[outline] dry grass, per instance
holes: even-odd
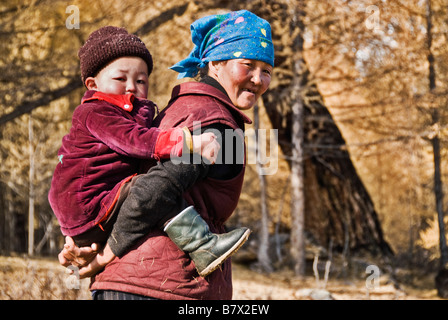
[[[89,283],[88,279],[77,282],[75,277],[69,275],[65,268],[59,265],[56,260],[42,259],[34,259],[15,257],[0,257],[0,299],[25,300],[72,300],[83,299],[81,300],[91,299],[88,289]]]
[[[438,299],[436,292],[428,283],[432,277],[426,279],[418,278],[422,283],[407,286],[400,284],[399,289],[385,277],[381,277],[380,284],[377,288],[367,291],[366,287],[365,274],[357,278],[353,277],[344,280],[332,279],[331,274],[325,290],[317,290],[322,288],[322,283],[317,283],[313,275],[302,279],[295,278],[291,271],[277,272],[269,275],[256,272],[238,264],[234,264],[233,276],[234,290],[234,299],[249,300],[305,300],[320,299],[329,297],[336,300],[413,300]],[[59,265],[56,259],[33,259],[17,257],[0,257],[0,300],[10,299],[17,300],[90,300],[91,296],[88,289],[89,279],[81,280],[79,289],[73,288],[76,283],[74,278],[69,275],[64,268]]]

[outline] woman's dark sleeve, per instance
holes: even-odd
[[[208,177],[220,180],[228,180],[237,176],[243,168],[245,152],[244,145],[244,138],[241,131],[234,130],[227,126],[222,124],[216,124],[212,126],[202,128],[202,132],[210,131],[215,132],[221,147],[218,155],[216,164],[211,166],[207,175]]]

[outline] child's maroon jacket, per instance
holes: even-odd
[[[114,204],[121,186],[140,171],[141,161],[151,159],[169,158],[171,154],[181,155],[182,149],[183,130],[179,128],[169,129],[163,131],[151,126],[155,115],[156,105],[148,100],[135,98],[132,94],[124,95],[109,95],[97,91],[89,90],[85,94],[80,105],[75,109],[72,119],[72,126],[69,133],[63,138],[61,147],[58,153],[58,161],[52,180],[49,196],[49,202],[58,220],[63,234],[69,236],[73,236],[83,233],[101,222],[110,211]]]

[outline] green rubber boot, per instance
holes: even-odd
[[[191,205],[176,216],[165,226],[164,230],[175,244],[183,251],[188,253],[193,261],[200,276],[204,277],[211,273],[242,246],[251,232],[249,228],[239,228],[223,234],[215,234],[210,231],[208,225]]]

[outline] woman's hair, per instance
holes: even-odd
[[[200,68],[198,68],[198,73],[195,78],[195,80],[199,81],[206,77],[207,76],[209,71],[209,67],[207,63],[204,67]]]

